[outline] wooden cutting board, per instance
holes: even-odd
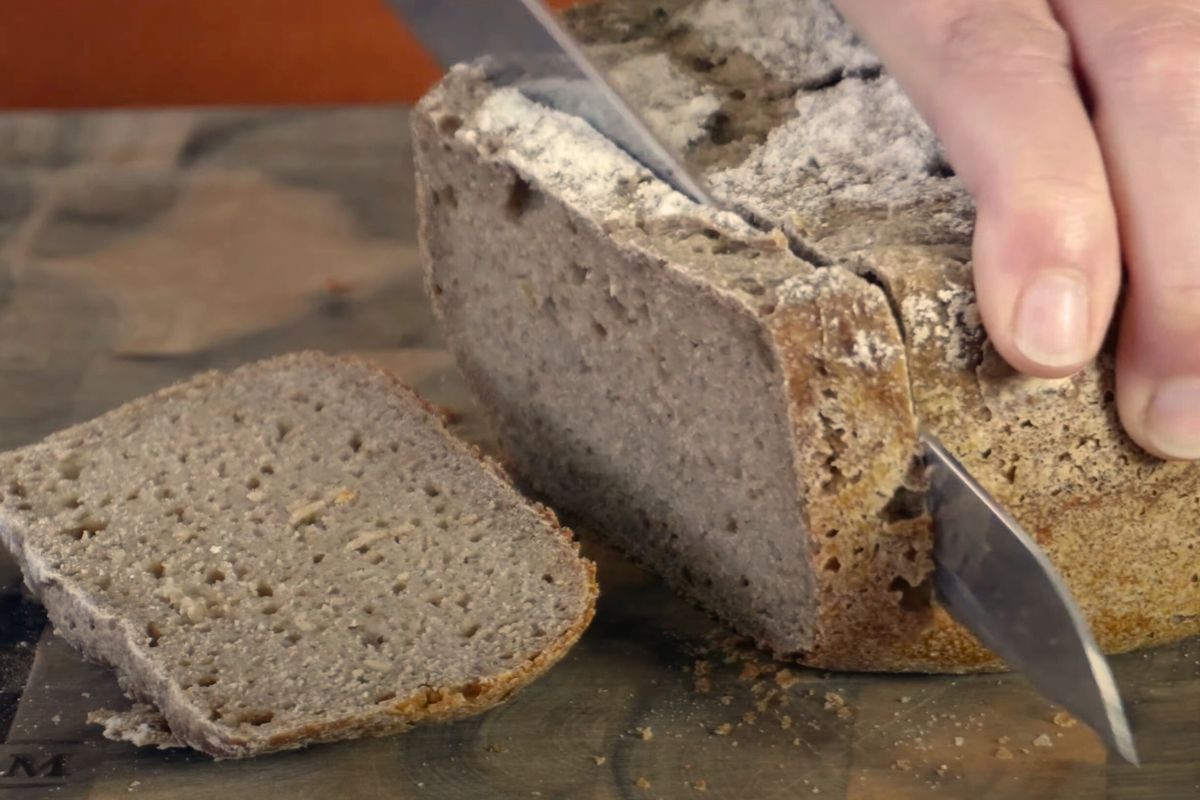
[[[645,573],[594,542],[584,530],[586,551],[600,563],[602,598],[594,625],[563,663],[511,703],[477,719],[426,727],[392,738],[330,745],[242,762],[215,762],[189,751],[144,751],[102,739],[84,720],[89,709],[126,703],[107,671],[87,664],[47,629],[37,606],[22,596],[13,566],[0,561],[0,794],[14,797],[163,798],[572,798],[845,798],[852,800],[1195,797],[1200,790],[1200,641],[1114,659],[1147,764],[1141,769],[1112,764],[1090,732],[1060,717],[1014,676],[963,677],[832,675],[769,661]],[[17,446],[195,372],[302,348],[361,353],[398,372],[428,398],[455,411],[457,434],[491,449],[492,439],[441,344],[420,285],[406,111],[402,109],[285,112],[175,112],[0,116],[0,447]]]

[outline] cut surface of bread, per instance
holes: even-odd
[[[926,424],[1048,550],[1109,653],[1166,642],[1200,632],[1199,464],[1158,462],[1131,444],[1116,419],[1111,353],[1071,378],[1051,381],[1020,377],[997,357],[982,328],[970,281],[974,205],[910,102],[825,0],[604,0],[573,10],[567,19],[618,85],[652,111],[647,120],[678,145],[735,215],[698,206],[667,187],[583,121],[536,104],[469,65],[453,70],[419,106],[414,121],[421,232],[431,297],[458,362],[493,419],[513,470],[527,486],[563,510],[580,515],[678,588],[775,652],[817,666],[843,669],[953,671],[996,668],[998,661],[939,608],[931,590],[933,529],[917,428]]]
[[[98,716],[110,733],[161,746],[177,741],[219,757],[244,757],[321,741],[402,731],[414,723],[475,713],[501,701],[553,664],[578,639],[594,612],[594,569],[549,511],[520,497],[499,469],[447,434],[439,417],[392,377],[357,360],[302,353],[251,364],[227,374],[204,374],[0,457],[0,536],[19,561],[28,585],[41,598],[58,633],[93,658],[113,666],[126,693],[156,708]]]

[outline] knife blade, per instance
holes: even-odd
[[[927,430],[920,432],[930,470],[932,512],[935,522],[935,585],[940,604],[959,622],[1038,690],[1095,730],[1111,749],[1133,764],[1139,763],[1133,737],[1112,672],[1066,584],[1044,552],[1019,524]]]
[[[388,0],[443,68],[488,57],[488,78],[496,85],[514,86],[531,99],[583,119],[631,155],[656,176],[698,204],[717,205],[701,179],[664,144],[633,107],[610,82],[541,0]]]
[[[1062,706],[1098,733],[1111,749],[1130,762],[1137,764],[1135,744],[1113,675],[1069,589],[1044,552],[929,431],[921,429],[920,436],[931,475],[930,509],[935,525],[935,584],[940,604],[960,623],[1050,700]],[[585,119],[668,184],[700,204],[718,205],[684,160],[656,136],[540,0],[388,0],[444,66],[490,57],[489,77],[501,85],[513,85],[533,100]]]

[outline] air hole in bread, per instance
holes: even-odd
[[[83,501],[77,497],[69,497],[63,500],[63,509],[73,510],[79,508],[83,505]]]
[[[592,326],[594,332],[599,339],[603,339],[607,338],[608,332],[606,327],[601,323],[599,321],[593,320]]]
[[[226,574],[220,568],[213,568],[208,571],[206,575],[206,582],[209,584],[215,584],[226,580]]]
[[[823,566],[824,570],[829,572],[836,573],[840,570],[841,566],[840,561],[836,556],[828,558]]]
[[[237,716],[238,724],[244,724],[254,726],[259,726],[264,725],[272,721],[274,717],[274,712],[267,710],[252,710],[242,712]]]
[[[360,636],[360,640],[364,646],[372,648],[378,648],[386,641],[386,637],[379,633],[374,631],[364,631]]]
[[[315,553],[312,558],[312,564],[319,564],[323,561],[325,557],[325,553]]]
[[[518,176],[514,176],[514,180],[505,203],[505,212],[510,220],[517,221],[524,215],[529,208],[534,197],[534,193],[529,182]]]
[[[544,573],[541,579],[546,583],[551,584],[555,584],[555,579],[553,575],[549,573]]]
[[[155,622],[152,621],[146,624],[146,633],[148,637],[148,647],[157,647],[159,640],[163,634],[161,627]]]
[[[397,595],[401,594],[407,590],[407,582],[403,581],[396,581],[393,585],[391,590],[393,594]]]
[[[729,115],[723,111],[718,111],[711,116],[706,124],[709,137],[713,144],[720,145],[726,145],[733,141],[734,135],[732,121]]]
[[[888,587],[889,592],[900,593],[899,606],[906,611],[923,611],[930,606],[932,599],[932,581],[928,578],[915,586],[911,585],[903,576],[896,576]]]
[[[441,490],[433,484],[427,482],[424,487],[425,494],[432,498],[437,497],[441,494]],[[445,510],[443,506],[440,510],[435,510],[435,513],[440,513]]]
[[[265,464],[260,467],[260,473],[264,475],[275,475],[275,470],[272,464]]]
[[[170,499],[174,496],[173,492],[170,488],[161,486],[156,489],[154,495],[156,499],[163,500]]]
[[[461,630],[460,635],[466,639],[472,639],[479,631],[481,626],[478,624],[471,624]]]
[[[377,565],[381,563],[385,560],[385,556],[380,553],[375,553],[369,558],[369,563],[373,565]]]
[[[218,682],[218,676],[212,673],[208,673],[199,677],[196,681],[196,685],[202,687],[210,687],[214,685]]]
[[[276,442],[282,442],[291,431],[293,427],[289,422],[281,421],[276,421]]]
[[[904,486],[899,486],[893,495],[879,514],[885,523],[893,523],[920,518],[925,514],[925,495],[921,492],[914,491]]]
[[[61,530],[62,534],[77,541],[80,541],[95,535],[107,528],[107,522],[102,520],[86,519],[73,526],[69,526]],[[22,505],[18,505],[19,510]]]
[[[265,615],[272,615],[276,614],[279,610],[279,605],[272,603],[263,606],[261,613]]]
[[[57,470],[59,474],[64,480],[73,481],[78,480],[82,472],[82,467],[73,456],[59,462],[57,465]]]
[[[444,114],[438,120],[437,124],[439,132],[447,136],[451,136],[459,130],[463,123],[462,118],[454,114]]]

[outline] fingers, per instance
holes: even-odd
[[[1060,17],[1075,37],[1079,59],[1095,102],[1095,124],[1108,165],[1129,273],[1129,293],[1122,321],[1118,362],[1118,403],[1123,426],[1142,446],[1163,457],[1200,459],[1200,4],[1175,0],[1054,0]]]
[[[976,201],[977,213],[973,266],[981,317],[996,348],[1017,370],[1048,377],[1071,374],[1094,356],[1102,343],[1120,283],[1120,262],[1115,217],[1099,145],[1075,83],[1069,40],[1044,0],[837,0],[847,19],[876,50],[942,140],[948,159]]]

